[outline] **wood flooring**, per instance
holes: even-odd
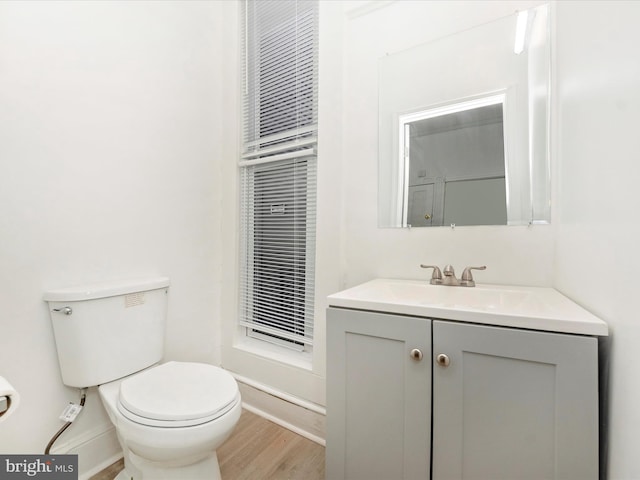
[[[325,476],[325,451],[324,447],[248,411],[244,410],[232,435],[218,450],[218,458],[223,480],[322,480]],[[122,459],[94,476],[89,480],[112,480],[123,467]]]
[[[121,458],[119,461],[111,465],[97,474],[89,478],[89,480],[113,480],[117,475],[124,467],[124,462]]]

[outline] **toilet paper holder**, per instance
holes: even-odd
[[[20,403],[20,397],[18,393],[7,380],[0,375],[0,424],[9,418],[15,412]]]

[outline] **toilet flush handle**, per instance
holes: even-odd
[[[67,306],[66,307],[56,308],[53,309],[54,312],[62,313],[66,315],[71,315],[73,312],[72,308]]]

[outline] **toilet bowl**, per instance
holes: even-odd
[[[240,395],[234,378],[227,372],[215,366],[198,363],[168,362],[118,380],[99,386],[100,396],[111,420],[114,424],[125,455],[125,471],[120,478],[149,479],[220,479],[216,449],[228,438],[239,418],[241,411]]]

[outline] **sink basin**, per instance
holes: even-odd
[[[608,335],[608,328],[605,322],[590,313],[554,289],[550,288],[478,284],[474,287],[452,287],[431,285],[426,281],[387,279],[377,279],[329,296],[328,301],[330,306],[401,314],[485,324],[567,333],[604,336]]]
[[[381,282],[370,282],[368,287],[372,288],[372,294],[378,295],[382,293],[395,301],[416,302],[427,305],[447,306],[453,308],[471,308],[476,309],[499,308],[514,308],[532,297],[531,292],[520,291],[505,287],[479,285],[474,288],[433,286],[425,283],[418,283],[393,281]]]

